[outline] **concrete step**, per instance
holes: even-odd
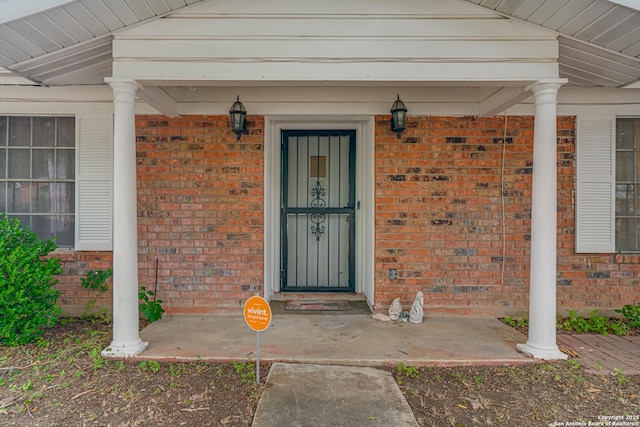
[[[271,301],[303,300],[318,300],[339,301],[343,300],[352,301],[366,301],[364,294],[348,292],[278,292],[273,294]]]

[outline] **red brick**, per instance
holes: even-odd
[[[262,283],[264,274],[263,265],[263,233],[262,220],[256,225],[254,220],[263,218],[263,178],[264,168],[261,135],[255,142],[244,136],[240,144],[228,128],[228,116],[184,116],[180,118],[169,118],[158,116],[137,116],[137,134],[154,134],[148,127],[156,123],[164,124],[155,133],[164,135],[175,143],[148,141],[136,148],[147,158],[171,158],[171,172],[158,171],[151,175],[138,166],[138,186],[149,190],[138,197],[138,211],[152,214],[139,217],[139,224],[145,226],[139,233],[139,240],[148,242],[149,253],[139,255],[141,263],[140,280],[150,283],[155,280],[155,258],[162,258],[157,280],[165,286],[171,284],[171,294],[162,297],[167,311],[200,313],[221,307],[239,307],[239,300],[253,294],[242,290],[243,284]],[[249,121],[250,134],[254,134],[254,127],[263,127],[262,117],[252,116]],[[256,185],[248,191],[231,194],[229,189],[241,189],[241,182],[252,182]],[[229,241],[228,233],[245,236],[246,240]],[[157,253],[160,248],[164,251],[174,249],[168,255],[171,262]],[[178,221],[172,225],[170,234],[164,227],[170,218]],[[257,249],[254,253],[247,252],[249,247]],[[220,292],[220,286],[228,286],[224,292]],[[155,202],[155,198],[162,198],[162,203]],[[154,235],[153,230],[165,231]]]
[[[400,140],[389,129],[389,115],[375,117],[375,260],[376,310],[383,310],[397,296],[409,307],[418,289],[425,292],[425,311],[447,313],[516,314],[526,311],[528,303],[533,126],[534,117],[506,117],[507,144],[503,144],[505,117],[410,116],[410,126]],[[158,279],[168,311],[197,313],[240,307],[242,299],[252,294],[242,288],[263,283],[264,199],[264,124],[262,116],[249,116],[250,133],[238,143],[229,129],[229,117],[196,115],[173,118],[150,115],[136,117],[138,165],[139,255],[141,284],[155,285],[155,261],[159,260]],[[578,254],[574,253],[575,210],[573,206],[574,194],[575,117],[558,117],[558,240],[557,257],[559,307],[614,307],[638,302],[640,275],[640,255]],[[87,295],[79,292],[79,272],[111,265],[110,252],[70,252],[61,254],[71,273],[62,275],[59,288],[66,292],[65,305],[82,304]],[[469,292],[454,292],[452,286],[481,287]],[[388,280],[389,268],[398,269],[398,280]],[[81,268],[70,268],[80,262],[87,264]],[[397,180],[397,175],[405,175],[405,181]],[[247,181],[254,185],[242,188]]]

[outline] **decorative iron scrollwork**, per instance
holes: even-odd
[[[312,188],[311,195],[313,199],[311,201],[311,207],[321,209],[326,207],[326,202],[323,198],[326,194],[325,189],[321,185],[320,180],[316,180],[316,185]],[[310,229],[312,234],[314,235],[318,242],[325,231],[325,226],[320,225],[325,222],[326,218],[325,214],[321,213],[313,213],[310,215],[310,219],[313,224]]]
[[[325,226],[319,225],[326,220],[325,214],[319,214],[315,213],[311,214],[310,218],[313,223],[317,225],[311,225],[311,233],[315,235],[316,241],[319,241],[321,237],[325,231]]]
[[[326,207],[326,202],[323,198],[326,194],[325,189],[321,185],[320,180],[316,180],[316,185],[312,188],[311,195],[313,199],[311,201],[311,207],[316,208],[322,208]]]

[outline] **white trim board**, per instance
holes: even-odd
[[[355,291],[364,295],[371,308],[375,304],[374,287],[374,156],[375,152],[374,137],[374,116],[333,116],[320,115],[316,116],[265,116],[264,177],[264,297],[270,300],[275,292],[279,292],[280,264],[280,175],[281,130],[289,129],[356,129],[356,199],[361,208],[356,210],[356,276]]]

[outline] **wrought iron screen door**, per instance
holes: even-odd
[[[352,130],[327,130],[309,131],[291,130],[282,132],[281,245],[281,291],[354,291],[355,225],[355,144],[356,132]]]

